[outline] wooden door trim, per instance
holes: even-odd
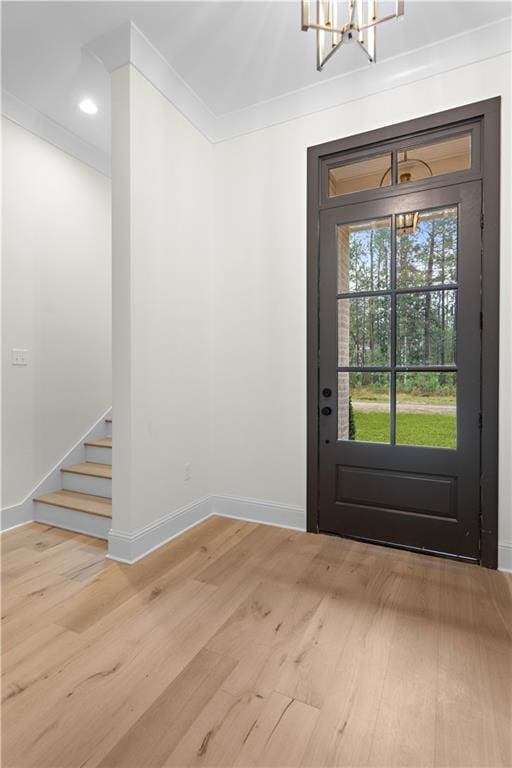
[[[498,519],[499,339],[499,277],[500,119],[501,97],[487,100],[308,148],[307,169],[307,451],[307,531],[318,532],[319,467],[318,420],[319,305],[318,286],[319,262],[319,213],[322,206],[322,192],[320,188],[323,164],[329,156],[350,151],[358,152],[377,144],[406,138],[413,135],[434,133],[442,129],[478,121],[481,128],[480,152],[483,207],[482,252],[486,254],[482,264],[482,309],[483,313],[481,406],[482,420],[481,445],[481,533],[480,564],[490,568],[497,568],[498,554]],[[449,178],[440,177],[432,180],[432,187],[462,181],[458,174],[450,174]],[[388,194],[396,196],[396,188],[391,187]],[[343,204],[343,198],[339,198],[337,205]],[[372,199],[370,190],[366,199]]]

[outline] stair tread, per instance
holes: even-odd
[[[81,463],[61,468],[61,472],[65,472],[110,479],[112,478],[112,465],[93,462],[83,462]]]
[[[110,423],[112,422],[112,416],[109,416],[105,418],[105,422]]]
[[[86,446],[97,447],[108,448],[112,448],[112,437],[104,437],[87,441],[84,443]]]
[[[71,509],[87,513],[101,516],[111,518],[112,514],[112,500],[107,497],[98,496],[65,490],[58,490],[33,499],[38,502]]]

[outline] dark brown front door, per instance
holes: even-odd
[[[319,286],[319,423],[318,526],[320,531],[475,559],[479,559],[481,344],[481,181],[468,182],[321,209],[320,213]]]

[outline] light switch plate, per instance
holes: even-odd
[[[12,365],[21,365],[25,366],[28,365],[28,349],[11,349],[11,359]]]

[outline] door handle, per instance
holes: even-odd
[[[332,412],[332,408],[328,406],[326,406],[321,409],[322,416],[323,415],[327,416],[330,415]]]

